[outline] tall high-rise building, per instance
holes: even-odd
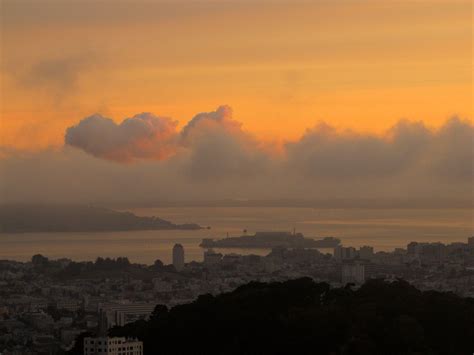
[[[180,244],[175,244],[173,248],[172,257],[173,266],[174,266],[177,271],[179,271],[183,270],[184,266],[184,249],[182,245]]]

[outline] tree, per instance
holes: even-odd
[[[200,296],[193,302],[168,309],[163,305],[157,306],[148,321],[143,320],[112,329],[109,335],[136,337],[143,341],[146,354],[172,354],[195,353],[218,354],[315,354],[411,354],[418,353],[441,354],[471,354],[474,347],[471,340],[474,336],[474,299],[462,298],[450,293],[420,291],[403,280],[388,282],[381,280],[369,281],[358,289],[347,287],[331,289],[327,283],[315,283],[309,277],[285,282],[262,283],[254,282],[244,285],[231,292],[213,296],[209,294]]]
[[[83,355],[84,353],[84,339],[87,337],[92,337],[96,336],[91,332],[87,331],[81,333],[76,337],[74,345],[72,349],[68,351],[68,355]]]

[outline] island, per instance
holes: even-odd
[[[333,237],[327,237],[320,239],[305,238],[302,233],[278,232],[258,232],[253,235],[244,235],[240,237],[232,237],[216,240],[208,238],[203,239],[200,246],[204,248],[263,248],[263,249],[276,247],[297,248],[333,248],[340,245],[341,240]]]
[[[113,231],[152,230],[194,230],[203,229],[200,225],[192,223],[184,224],[176,224],[158,217],[146,217],[138,216],[130,212],[124,212],[96,206],[86,205],[0,205],[0,233],[50,232],[90,232]]]

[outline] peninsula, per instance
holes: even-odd
[[[112,231],[151,230],[197,230],[203,228],[197,224],[192,223],[186,224],[175,224],[169,221],[154,216],[148,217],[138,216],[130,212],[117,211],[105,208],[86,205],[0,205],[0,233],[46,232],[89,232]]]

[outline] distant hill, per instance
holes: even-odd
[[[370,280],[356,291],[349,288],[331,288],[325,283],[315,283],[309,277],[280,283],[261,283],[253,282],[238,288],[234,291],[216,296],[204,295],[192,303],[173,307],[169,310],[164,306],[157,306],[149,321],[139,321],[124,326],[111,329],[110,335],[136,337],[144,342],[144,354],[351,354],[472,354],[474,350],[474,299],[459,297],[453,294],[433,291],[422,292],[402,280],[387,282],[380,280]]]
[[[153,230],[175,230],[180,229],[191,230],[202,229],[198,224],[175,224],[157,217],[140,217],[128,212],[121,212],[99,207],[83,205],[0,205],[0,233],[39,232],[85,232],[108,231]]]

